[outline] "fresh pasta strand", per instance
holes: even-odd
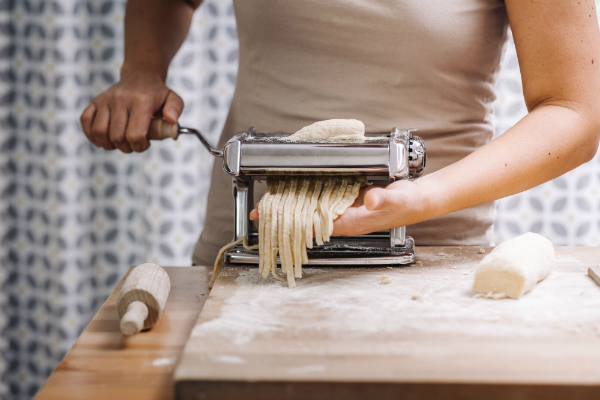
[[[264,194],[267,199],[264,206],[264,215],[259,215],[259,219],[264,217],[264,227],[261,232],[264,236],[263,244],[263,252],[265,259],[262,266],[262,270],[258,269],[263,276],[268,276],[271,269],[271,256],[272,252],[271,245],[272,241],[271,228],[272,203],[278,191],[278,182],[271,178],[267,178],[267,192]]]
[[[328,210],[329,212],[329,219],[327,220],[328,224],[326,233],[323,241],[329,241],[333,230],[333,221],[336,217],[333,213],[334,208],[339,204],[345,193],[348,181],[348,177],[344,176],[340,185],[336,188],[335,195],[330,198]]]
[[[220,249],[216,258],[212,275],[208,285],[211,289],[215,282],[221,271],[224,258],[224,254],[226,250],[236,245],[242,241],[244,247],[249,250],[254,250],[258,248],[258,245],[250,246],[248,245],[247,237],[243,237],[227,244]]]
[[[270,211],[268,217],[271,226],[270,235],[270,240],[269,248],[270,254],[270,264],[267,272],[263,271],[263,277],[267,277],[270,270],[275,276],[279,276],[276,271],[277,265],[276,261],[278,249],[278,208],[284,192],[286,181],[283,179],[279,179],[277,185],[277,192],[273,198]]]
[[[308,247],[306,230],[307,228],[307,215],[308,209],[310,205],[313,191],[315,187],[316,181],[315,179],[309,179],[307,190],[305,194],[305,198],[300,217],[301,224],[301,242],[302,264],[308,264],[307,245]],[[312,225],[309,239],[312,247]],[[300,271],[300,279],[301,277],[301,269]]]
[[[259,249],[259,272],[263,272],[265,262],[267,258],[265,254],[265,232],[266,210],[266,204],[271,196],[270,195],[270,190],[271,184],[267,181],[267,187],[264,195],[260,200],[258,209],[259,213],[259,227],[258,231]]]
[[[278,207],[277,217],[278,221],[278,241],[279,253],[280,261],[282,269],[282,273],[286,272],[284,266],[285,261],[284,242],[283,230],[284,226],[283,222],[284,220],[283,216],[284,214],[284,206],[286,202],[290,192],[291,182],[291,178],[287,178],[284,191]]]
[[[302,229],[303,225],[301,217],[310,180],[307,178],[303,178],[302,186],[298,194],[296,206],[294,208],[294,233],[293,238],[294,260],[294,272],[295,278],[301,278],[302,274],[303,254],[302,247],[304,236],[302,235],[303,231]]]
[[[283,208],[283,227],[282,231],[283,235],[280,239],[280,256],[284,254],[284,258],[282,261],[282,269],[287,275],[288,286],[291,288],[295,287],[295,281],[293,271],[293,255],[291,245],[291,238],[292,212],[293,204],[296,197],[296,188],[298,180],[297,178],[292,178],[288,197]]]
[[[352,193],[354,186],[357,181],[356,177],[350,177],[348,182],[348,186],[344,195],[342,199],[335,208],[333,212],[335,214],[334,216],[334,220],[342,214],[337,211],[340,209],[344,207],[344,206],[349,200],[352,195]]]
[[[355,182],[351,189],[349,189],[349,195],[336,207],[335,214],[335,219],[341,215],[354,203],[360,192],[360,189],[363,183],[359,182]]]
[[[330,178],[326,184],[326,188],[324,188],[322,196],[319,203],[320,224],[321,232],[321,244],[329,240],[327,233],[329,229],[329,200],[337,182],[335,178]],[[316,243],[319,243],[318,239]]]
[[[315,212],[321,192],[323,185],[323,181],[320,177],[315,183],[315,186],[311,196],[309,208],[307,211],[306,218],[305,234],[306,246],[311,249],[313,248],[313,221]]]

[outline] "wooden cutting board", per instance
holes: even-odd
[[[227,267],[212,290],[179,360],[174,376],[176,397],[182,399],[256,399],[407,398],[420,397],[498,399],[510,396],[556,398],[600,398],[600,327],[600,288],[587,275],[587,268],[600,262],[600,248],[557,248],[557,265],[547,278],[519,300],[477,298],[472,288],[473,272],[483,255],[471,247],[422,247],[417,249],[418,264],[409,267],[379,268],[325,268],[305,269],[304,277],[293,290],[273,279],[263,280],[256,268]],[[389,276],[391,284],[379,284],[380,276]]]

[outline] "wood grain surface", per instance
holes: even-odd
[[[131,399],[173,399],[172,376],[174,365],[187,339],[197,317],[208,295],[208,287],[209,269],[202,267],[165,267],[171,281],[171,290],[162,316],[153,328],[130,337],[122,335],[119,328],[119,319],[116,307],[116,301],[125,277],[121,281],[79,338],[67,355],[36,396],[37,400],[58,399],[100,399],[104,400]]]
[[[332,268],[308,269],[294,290],[272,279],[262,280],[256,268],[228,267],[217,281],[180,358],[174,376],[177,399],[323,399],[396,398],[495,399],[506,398],[585,399],[600,398],[600,289],[587,274],[587,269],[600,261],[600,248],[557,248],[557,265],[547,278],[520,299],[495,300],[477,297],[472,288],[474,269],[483,256],[478,248],[438,247],[419,247],[417,251],[418,264],[409,267],[381,268]],[[385,275],[391,279],[391,284],[382,285],[377,278]]]

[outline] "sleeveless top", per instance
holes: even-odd
[[[430,173],[460,160],[492,139],[492,104],[495,99],[494,87],[507,34],[508,20],[504,3],[500,0],[453,0],[435,1],[413,0],[307,0],[290,2],[277,0],[249,1],[237,0],[234,4],[239,40],[239,69],[235,93],[219,144],[220,148],[235,134],[253,125],[260,132],[293,132],[316,121],[337,118],[357,119],[363,121],[367,131],[388,131],[392,128],[418,128],[417,134],[424,139],[428,157],[425,172]],[[408,226],[407,233],[413,237],[417,245],[491,245],[495,209],[492,202]],[[209,193],[204,230],[194,251],[193,262],[199,265],[212,265],[219,249],[233,238],[233,201],[230,176],[222,171],[222,159],[216,159]]]

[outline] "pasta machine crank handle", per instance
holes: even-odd
[[[192,128],[181,127],[177,124],[171,124],[159,117],[155,117],[151,121],[147,135],[148,140],[163,140],[171,137],[173,140],[177,140],[179,134],[191,134],[196,135],[210,154],[216,157],[223,157],[223,151],[220,150],[212,146],[200,131]]]

